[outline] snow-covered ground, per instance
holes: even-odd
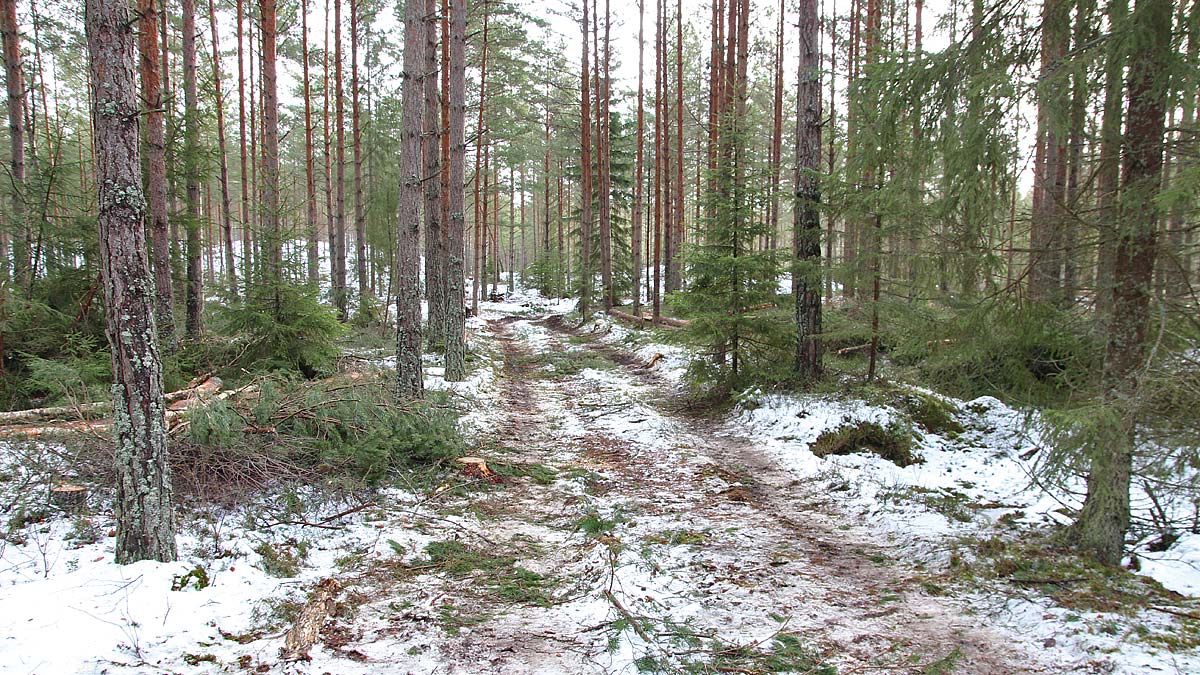
[[[904,612],[891,614],[891,589],[862,596],[857,619],[842,603],[865,589],[819,579],[797,562],[812,554],[761,513],[723,496],[748,489],[715,459],[721,438],[749,449],[794,476],[798,500],[822,499],[833,513],[812,515],[844,529],[847,543],[885,539],[888,553],[916,569],[944,569],[963,540],[1021,536],[1024,529],[1064,521],[1078,494],[1048,492],[1031,480],[1043,441],[1031,415],[989,398],[946,402],[965,431],[947,436],[916,429],[914,450],[924,461],[902,468],[871,454],[815,457],[809,447],[820,434],[850,421],[907,421],[904,411],[846,396],[808,396],[750,391],[709,436],[660,411],[655,398],[680,381],[690,355],[652,331],[635,330],[594,316],[577,333],[637,357],[651,384],[622,370],[587,367],[553,385],[516,383],[503,350],[518,348],[525,354],[570,353],[586,349],[537,319],[574,308],[518,289],[467,322],[476,359],[467,382],[446,384],[437,358],[426,360],[427,388],[450,390],[467,411],[461,422],[470,437],[516,444],[503,459],[554,464],[559,474],[544,491],[480,498],[477,509],[439,510],[440,492],[400,485],[361,495],[291,488],[230,510],[196,502],[180,508],[179,563],[113,564],[112,518],[99,495],[89,515],[20,511],[35,500],[18,498],[46,486],[26,481],[32,464],[53,463],[62,446],[9,443],[0,452],[0,505],[4,518],[0,563],[0,673],[214,673],[218,672],[375,673],[636,673],[647,659],[685,646],[629,628],[615,606],[644,617],[660,630],[718,634],[728,644],[765,645],[785,627],[816,636],[833,664],[880,667],[868,653],[887,654],[927,609],[935,628],[953,606],[1002,632],[999,641],[1028,656],[1028,672],[1200,673],[1200,654],[1142,640],[1143,634],[1169,635],[1180,618],[1164,612],[1079,612],[1060,606],[1036,588],[1003,594],[986,585],[963,588],[935,606],[904,592]],[[517,541],[520,565],[567,584],[548,608],[518,607],[484,625],[445,629],[445,612],[471,610],[471,589],[420,568],[429,543],[451,540],[473,541]],[[356,592],[377,594],[354,599],[356,616],[339,617],[340,631],[312,651],[313,661],[286,665],[278,660],[283,634],[314,584],[328,577],[357,580]],[[1200,593],[1200,535],[1185,534],[1165,552],[1136,551],[1143,573],[1184,596]],[[379,570],[408,569],[399,591],[384,592]],[[583,512],[611,529],[591,536],[574,524]],[[522,650],[522,636],[552,649],[533,656]],[[294,576],[273,576],[294,562]],[[382,355],[371,366],[388,367]]]
[[[767,456],[837,504],[839,508],[904,549],[906,555],[932,567],[945,567],[966,539],[982,540],[997,535],[1017,540],[1031,527],[1066,524],[1081,505],[1085,487],[1080,479],[1047,485],[1035,477],[1049,441],[1042,437],[1036,412],[1015,409],[990,396],[964,402],[911,386],[913,393],[935,397],[948,405],[965,431],[944,436],[921,429],[903,411],[850,395],[840,396],[746,392],[725,423],[723,434],[750,438]],[[1134,627],[1171,634],[1174,620],[1166,613],[1152,608],[1130,617],[1106,611],[1083,616],[1033,592],[1016,597],[973,596],[971,601],[1020,635],[1033,647],[1057,651],[1065,657],[1079,653],[1095,659],[1100,672],[1200,672],[1200,653],[1175,654],[1140,640]],[[810,448],[822,433],[859,421],[913,426],[915,452],[923,461],[903,467],[872,453],[817,457]],[[1149,550],[1157,536],[1148,537],[1133,550],[1140,572],[1170,591],[1195,599],[1200,597],[1200,534],[1186,532],[1165,551]],[[664,354],[660,376],[678,383],[689,358],[684,349],[655,340],[655,334],[629,329],[597,314],[592,329],[611,345],[631,347],[641,358]],[[1186,522],[1198,506],[1195,502],[1161,503],[1135,482],[1131,495],[1133,512],[1149,521],[1151,509],[1165,509],[1170,516]]]

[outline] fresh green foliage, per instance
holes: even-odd
[[[964,398],[989,395],[1017,403],[1063,403],[1078,392],[1095,386],[1102,355],[1101,347],[1072,314],[1045,304],[1006,302],[982,305],[950,316],[945,320],[914,327],[901,336],[894,357],[898,363],[915,366],[924,381],[945,393]]]
[[[344,331],[332,308],[319,303],[314,290],[303,284],[285,284],[278,288],[254,287],[242,303],[222,305],[217,312],[220,330],[234,337],[230,344],[232,365],[267,370],[296,370],[308,378],[330,372],[339,353],[335,341]]]
[[[266,483],[289,477],[299,478],[313,472],[376,484],[396,471],[427,467],[462,454],[463,440],[457,425],[457,415],[444,396],[432,391],[426,399],[397,404],[389,389],[382,382],[336,379],[313,383],[268,378],[258,381],[257,390],[232,400],[217,400],[190,413],[187,440],[174,454],[185,466],[184,475],[196,475],[199,482]]]
[[[299,573],[310,547],[304,542],[288,542],[278,547],[267,541],[263,541],[252,550],[260,556],[260,565],[267,574],[274,577],[285,578],[295,577]]]

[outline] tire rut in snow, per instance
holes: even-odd
[[[773,462],[751,440],[731,434],[713,419],[677,412],[687,406],[671,405],[675,410],[662,410],[663,415],[674,420],[694,438],[694,450],[713,462],[711,469],[733,484],[719,496],[747,507],[742,517],[774,542],[746,551],[748,558],[786,549],[795,560],[772,559],[769,564],[779,570],[787,567],[796,578],[815,581],[796,608],[825,609],[824,617],[813,622],[810,632],[818,642],[828,642],[851,658],[848,672],[884,661],[893,664],[916,661],[927,665],[899,668],[894,672],[923,672],[929,663],[952,655],[953,668],[945,672],[992,674],[1061,672],[1060,668],[1040,666],[1031,655],[1018,653],[1002,631],[978,626],[978,617],[964,615],[966,608],[922,592],[922,570],[903,563],[903,551],[879,545],[873,533],[839,514],[829,499]],[[582,338],[586,347],[610,359],[628,377],[660,391],[659,400],[679,396],[664,379],[643,367],[638,358],[593,338],[593,334],[568,325],[561,316],[550,316],[542,324],[557,332]],[[784,606],[794,599],[781,575],[764,575],[762,582],[783,584],[773,592]],[[746,560],[743,569],[752,569],[754,560]]]

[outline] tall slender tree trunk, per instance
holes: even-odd
[[[767,214],[768,247],[774,250],[779,226],[779,215],[780,201],[779,196],[782,146],[783,97],[784,16],[786,12],[784,0],[780,0],[774,52],[776,63],[774,71],[774,86],[771,145],[768,157],[769,163],[769,176]],[[800,37],[802,48],[806,37],[802,30]],[[816,50],[819,59],[820,50]]]
[[[186,314],[185,329],[188,337],[196,337],[202,332],[203,292],[202,261],[202,229],[200,171],[201,162],[199,137],[200,133],[197,82],[196,13],[195,0],[182,0],[182,58],[185,111],[184,121],[185,129],[184,168],[185,178],[187,283],[186,288]]]
[[[404,42],[401,133],[401,176],[398,232],[397,287],[397,349],[396,386],[397,396],[401,401],[421,398],[423,394],[422,346],[419,264],[420,208],[422,197],[421,124],[426,40],[424,32],[429,25],[425,18],[425,0],[406,0],[404,16]]]
[[[356,250],[356,265],[357,285],[360,313],[365,306],[365,300],[370,294],[368,283],[366,236],[366,220],[363,181],[362,131],[358,68],[358,34],[359,6],[357,0],[350,0],[351,26],[351,90],[353,155],[355,188],[354,195],[354,207]]]
[[[228,275],[231,298],[234,302],[238,302],[237,274],[233,249],[231,202],[229,187],[229,178],[227,144],[224,110],[225,100],[222,89],[221,62],[215,4],[215,0],[209,0],[210,24],[213,59],[213,80],[217,127],[219,173],[221,200],[221,222],[224,251],[224,271]]]
[[[262,140],[263,154],[263,219],[266,277],[271,287],[272,309],[277,320],[282,316],[282,294],[284,279],[282,260],[283,234],[281,219],[278,114],[279,103],[277,91],[276,59],[277,21],[277,0],[259,0],[262,50],[261,91],[263,130]]]
[[[334,0],[334,42],[335,130],[335,177],[334,244],[332,269],[333,273],[333,297],[341,321],[348,320],[346,228],[345,223],[345,109],[343,79],[343,68],[341,0]]]
[[[670,97],[671,73],[669,59],[669,18],[667,0],[660,0],[659,23],[660,42],[661,114],[661,134],[662,172],[661,176],[662,204],[662,247],[660,263],[663,267],[663,293],[669,293],[678,289],[674,283],[677,277],[675,266],[677,262],[674,220],[673,177],[671,144],[672,140]]]
[[[130,5],[120,0],[89,0],[84,9],[91,75],[96,86],[93,96],[92,116],[96,137],[96,166],[100,259],[113,373],[113,426],[115,438],[116,498],[116,561],[122,564],[148,559],[166,562],[176,560],[175,530],[162,385],[162,372],[153,313],[155,286],[149,269],[144,236],[145,204],[138,147],[140,109],[137,93],[134,31],[138,21],[130,15]]]
[[[870,312],[871,336],[867,377],[868,381],[873,381],[876,375],[879,349],[879,307],[881,298],[883,241],[882,230],[882,215],[876,207],[869,215],[871,230],[869,237],[869,248],[872,291]],[[868,67],[878,64],[882,26],[882,13],[881,0],[868,0],[867,5],[865,48]],[[865,189],[878,190],[881,178],[872,159],[863,172],[863,185]]]
[[[310,286],[314,289],[318,288],[320,275],[319,260],[316,187],[311,94],[310,77],[310,54],[309,50],[307,16],[309,8],[309,0],[302,0],[300,9],[301,17],[301,56],[303,85],[305,141],[304,157],[305,165],[306,240],[307,276]]]
[[[656,5],[655,58],[655,129],[654,214],[653,255],[647,257],[652,259],[652,287],[651,292],[652,318],[656,323],[661,317],[662,259],[662,233],[665,215],[663,187],[666,127],[665,96],[664,78],[665,74],[664,51],[664,21],[663,0],[657,0]]]
[[[336,277],[334,273],[337,258],[336,221],[334,210],[334,193],[332,181],[333,150],[332,145],[331,119],[330,71],[329,26],[330,4],[329,0],[324,1],[324,19],[322,65],[323,73],[322,85],[323,95],[322,107],[323,129],[323,163],[325,206],[325,224],[328,247],[327,253],[330,264],[330,282],[331,288]]]
[[[246,296],[250,294],[252,271],[251,230],[252,214],[250,166],[253,160],[248,154],[247,144],[248,140],[247,129],[247,106],[243,31],[244,27],[244,0],[236,0],[236,35],[237,45],[239,108],[239,144],[241,200],[240,210],[241,218],[240,224],[242,244],[243,278],[246,285]]]
[[[1099,160],[1096,170],[1097,201],[1099,213],[1098,246],[1095,286],[1094,290],[1096,306],[1095,315],[1098,327],[1107,333],[1107,322],[1111,316],[1113,295],[1113,272],[1115,264],[1117,222],[1119,217],[1118,196],[1120,177],[1120,157],[1123,134],[1125,46],[1118,33],[1110,36],[1105,53],[1105,74],[1104,97],[1101,120]],[[1124,25],[1128,14],[1128,0],[1110,0],[1106,9],[1110,26]]]
[[[423,96],[423,120],[422,149],[424,158],[425,286],[428,309],[428,322],[426,328],[430,349],[440,348],[445,335],[445,276],[447,264],[442,218],[441,179],[442,136],[439,91],[437,39],[438,9],[437,0],[426,0],[425,15],[429,25],[425,33],[425,50]]]
[[[821,375],[821,346],[817,337],[822,331],[821,308],[820,214],[818,209],[820,201],[819,178],[821,159],[822,108],[820,74],[819,16],[817,0],[800,0],[798,17],[800,54],[797,87],[796,143],[796,197],[793,207],[793,252],[794,262],[792,282],[797,333],[794,369],[798,378],[809,381]]]
[[[449,39],[449,147],[450,151],[449,190],[449,225],[447,233],[449,252],[446,272],[448,304],[446,318],[445,377],[446,381],[462,381],[465,377],[465,315],[463,311],[465,258],[464,241],[464,167],[466,150],[465,133],[465,66],[466,0],[450,0],[451,8]]]
[[[597,103],[597,133],[599,187],[601,275],[605,310],[610,309],[616,304],[615,291],[613,286],[611,180],[610,86],[611,84],[609,66],[611,55],[610,35],[611,27],[610,0],[605,0],[603,54],[601,62],[603,70],[602,77],[598,76],[597,88],[599,92]]]
[[[472,313],[478,315],[478,304],[486,282],[483,277],[486,273],[486,252],[487,190],[483,188],[481,204],[481,177],[483,183],[487,183],[487,167],[483,162],[487,154],[485,118],[488,68],[487,70],[489,42],[488,37],[490,8],[486,2],[483,7],[483,22],[480,76],[480,101],[476,131],[474,191],[474,232],[472,296]]]
[[[11,159],[10,163],[12,230],[13,277],[19,287],[26,288],[31,282],[28,226],[26,222],[25,188],[26,176],[25,156],[24,79],[23,66],[20,49],[20,37],[15,0],[2,0],[0,7],[0,37],[2,37],[8,101]]]
[[[642,309],[641,292],[642,256],[641,251],[643,232],[644,158],[644,28],[645,0],[638,0],[639,20],[638,42],[639,48],[638,57],[637,131],[634,188],[634,199],[632,215],[631,234],[633,309],[633,315],[640,317]]]
[[[680,290],[683,285],[683,249],[685,242],[685,225],[684,196],[685,192],[684,171],[684,120],[683,39],[683,29],[682,0],[677,0],[676,9],[676,90],[675,94],[676,140],[675,178],[674,185],[675,190],[673,203],[674,213],[673,221],[674,231],[673,239],[674,245],[673,255],[675,259],[673,267],[675,277],[669,282],[673,290]]]
[[[590,260],[591,252],[592,197],[591,96],[589,80],[590,71],[589,50],[589,23],[588,0],[583,0],[581,100],[581,170],[582,174],[581,217],[580,308],[581,315],[585,321],[589,318],[591,307],[591,294],[593,282]]]
[[[830,132],[827,136],[827,173],[832,176],[836,168],[835,141],[837,126],[837,104],[836,91],[837,69],[837,15],[830,17],[828,33],[830,37],[829,103],[828,126]],[[833,297],[833,263],[835,232],[835,217],[831,214],[826,214],[825,267],[825,298],[831,301]],[[920,35],[920,16],[921,0],[917,0],[917,35]],[[918,39],[917,53],[921,52]]]
[[[1071,0],[1045,0],[1043,4],[1042,25],[1042,62],[1038,94],[1038,136],[1041,140],[1043,158],[1035,167],[1034,179],[1042,195],[1031,215],[1031,235],[1029,277],[1029,294],[1032,299],[1059,304],[1063,303],[1063,254],[1065,243],[1062,236],[1062,229],[1066,222],[1068,152],[1066,126],[1059,117],[1069,109],[1068,88],[1061,82],[1069,45]]]
[[[1094,554],[1103,564],[1120,565],[1130,516],[1130,478],[1138,417],[1130,403],[1138,398],[1147,347],[1147,330],[1160,216],[1156,200],[1161,188],[1165,129],[1169,91],[1168,78],[1161,77],[1172,61],[1171,32],[1172,1],[1168,0],[1137,0],[1129,22],[1130,48],[1128,64],[1126,132],[1122,157],[1121,207],[1117,230],[1112,308],[1102,377],[1108,411],[1100,422],[1108,427],[1093,436],[1100,440],[1093,449],[1085,502],[1070,532],[1076,545]]]
[[[174,352],[176,339],[174,331],[170,228],[168,218],[165,135],[158,41],[158,9],[154,0],[138,0],[139,42],[142,99],[146,107],[145,119],[148,175],[147,180],[147,198],[151,219],[150,227],[156,296],[155,304],[156,322],[164,352]]]

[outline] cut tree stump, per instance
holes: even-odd
[[[87,488],[82,486],[67,484],[54,485],[50,490],[49,500],[51,504],[65,510],[76,511],[85,507],[87,502]]]
[[[327,578],[320,581],[315,587],[312,598],[303,609],[285,638],[285,645],[281,650],[281,658],[285,661],[310,661],[309,651],[315,643],[326,618],[331,614],[335,606],[335,599],[341,592],[342,586],[336,579]]]

